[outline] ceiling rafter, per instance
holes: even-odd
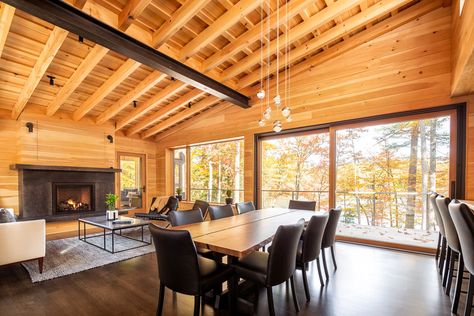
[[[103,124],[133,102],[134,100],[138,98],[160,82],[168,76],[158,71],[154,71],[150,74],[143,80],[136,85],[136,87],[123,96],[116,102],[95,119],[97,124]]]
[[[206,72],[217,66],[248,46],[248,45],[260,39],[260,27],[262,22],[265,27],[269,19],[272,28],[277,26],[276,11],[268,17],[240,36],[234,41],[230,43],[223,48],[219,50],[203,62],[201,67],[202,71]],[[293,17],[309,5],[314,0],[294,0],[289,2],[288,14],[290,18]],[[283,6],[280,10],[280,26],[286,19],[285,9]]]
[[[124,7],[118,16],[118,28],[123,31],[127,29],[134,21],[138,17],[141,15],[141,14],[151,2],[153,0],[131,0],[127,1]]]
[[[108,52],[108,49],[96,44],[89,52],[86,57],[86,58],[82,60],[80,64],[69,79],[68,78],[66,82],[62,88],[58,92],[55,97],[48,105],[46,114],[50,116],[54,115],[60,107],[69,97],[102,59]]]
[[[142,65],[131,59],[127,59],[115,72],[85,101],[82,104],[73,114],[73,118],[76,122],[81,119],[91,110],[99,103],[112,91],[119,85],[132,73]]]
[[[190,108],[178,113],[163,121],[159,123],[142,133],[141,136],[144,139],[148,138],[164,130],[169,127],[178,123],[212,106],[221,100],[214,96],[210,96],[192,105]]]
[[[223,14],[196,37],[180,50],[180,59],[184,60],[190,57],[201,48],[212,42],[216,38],[235,24],[238,23],[242,16],[246,16],[252,11],[260,5],[260,2],[255,0],[242,0]]]
[[[129,136],[139,133],[142,130],[162,119],[169,115],[173,112],[205,94],[206,92],[202,91],[198,89],[193,89],[177,99],[159,109],[158,111],[148,116],[143,120],[131,127],[126,131],[126,135]]]
[[[152,110],[156,106],[167,99],[171,96],[186,88],[186,86],[183,82],[177,81],[169,85],[146,101],[131,112],[127,116],[116,122],[115,131],[119,130],[123,128],[128,124]]]
[[[295,26],[291,30],[289,40],[290,43],[311,32],[320,26],[332,20],[344,12],[359,4],[363,0],[349,0],[345,1],[338,1],[333,5],[322,10],[315,14],[307,20]],[[261,49],[265,52],[267,48],[263,46],[263,48],[256,50],[253,54],[246,57],[224,71],[221,76],[221,81],[227,80],[233,77],[255,65],[260,61],[260,53]],[[274,52],[283,48],[287,41],[286,42],[287,33],[280,35],[279,44],[277,48],[277,38],[270,42],[270,51]],[[306,46],[300,46],[304,48]]]
[[[59,50],[64,41],[67,38],[68,32],[56,26],[52,30],[46,43],[35,63],[31,72],[22,89],[17,101],[12,110],[12,119],[18,119],[36,88]]]
[[[10,28],[13,18],[15,12],[15,8],[6,4],[2,3],[0,3],[0,57],[1,57],[3,50]]]
[[[393,9],[401,7],[412,0],[382,0],[370,7],[362,13],[357,14],[346,20],[343,23],[336,26],[323,33],[318,37],[309,41],[303,46],[297,47],[291,51],[288,60],[289,64],[319,49],[346,34],[361,27],[385,14],[390,13]],[[259,72],[256,71],[240,79],[238,85],[240,89],[248,86],[259,80]],[[272,74],[287,66],[287,59],[283,58],[280,58],[280,62],[278,70],[275,62],[270,67],[270,73]],[[340,2],[338,1],[335,5]]]
[[[292,78],[305,71],[316,67],[335,58],[340,55],[358,47],[380,36],[414,20],[441,7],[443,0],[422,0],[422,1],[403,11],[394,16],[389,18],[378,24],[357,34],[350,37],[347,41],[341,42],[331,47],[327,50],[309,58],[306,60],[292,67],[291,70]],[[259,90],[259,86],[254,87],[243,90],[245,93],[253,95]],[[276,84],[276,80],[272,79],[270,83],[271,88]],[[253,106],[258,105],[258,103],[254,103]]]

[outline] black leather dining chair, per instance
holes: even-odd
[[[463,252],[458,262],[458,267],[456,287],[456,292],[461,292],[464,266],[469,273],[469,282],[464,315],[467,316],[471,315],[472,304],[474,292],[474,216],[472,211],[466,204],[453,201],[449,205],[449,212],[455,227],[458,234],[460,245]],[[455,313],[459,303],[459,299],[454,299],[452,308],[452,312]]]
[[[321,215],[319,216],[312,216],[303,233],[303,238],[299,242],[296,260],[296,267],[302,270],[303,282],[307,301],[310,302],[310,295],[306,271],[307,271],[309,262],[316,260],[319,277],[321,286],[324,286],[319,258],[323,236],[328,220],[328,215]]]
[[[456,258],[458,259],[458,265],[463,259],[463,255],[458,234],[449,210],[450,199],[441,195],[436,198],[436,203],[443,221],[447,243],[447,252],[442,285],[446,287],[445,292],[448,296],[450,293],[452,280],[454,275],[454,266]],[[456,286],[452,307],[453,313],[456,313],[461,291]],[[458,268],[457,274],[462,278],[464,270]]]
[[[200,208],[195,210],[183,211],[171,211],[168,216],[171,226],[173,227],[190,224],[202,222],[204,221]],[[201,255],[207,258],[216,260],[220,261],[222,260],[222,256],[208,249],[200,247],[197,247],[197,252]]]
[[[433,192],[429,197],[435,218],[438,225],[439,230],[438,235],[438,239],[436,255],[435,257],[438,262],[439,271],[440,275],[443,275],[443,270],[446,256],[446,252],[447,244],[446,237],[443,220],[436,202],[436,198],[439,197],[437,193]]]
[[[194,296],[194,316],[200,315],[201,296],[203,298],[206,293],[217,286],[221,286],[223,282],[230,279],[231,275],[231,269],[227,266],[201,256],[197,254],[195,246],[188,231],[184,230],[168,230],[157,226],[153,224],[149,224],[149,228],[152,236],[156,251],[159,275],[159,297],[156,315],[162,315],[165,290],[167,288],[179,293]]]
[[[250,212],[255,210],[255,207],[253,202],[251,201],[247,201],[249,202],[240,202],[235,204],[237,211],[238,214],[242,214]]]
[[[234,213],[231,205],[224,205],[222,206],[209,206],[208,210],[211,220],[215,220],[228,217],[234,216]]]
[[[275,315],[272,287],[288,280],[290,280],[294,306],[297,312],[299,312],[299,306],[296,294],[293,277],[296,266],[296,258],[298,243],[304,227],[304,220],[302,219],[295,224],[285,225],[279,226],[273,240],[272,251],[269,253],[257,251],[250,254],[240,259],[232,265],[234,269],[234,285],[236,279],[240,278],[252,281],[267,288],[267,293],[269,312],[270,315]],[[236,292],[235,295],[238,295],[237,287],[233,286]]]
[[[331,252],[334,269],[337,270],[337,266],[335,256],[335,252],[334,248],[335,244],[335,239],[337,227],[342,211],[340,208],[330,209],[329,214],[328,222],[327,224],[324,233],[321,246],[322,257],[324,269],[325,271],[326,279],[329,280],[329,276],[326,259],[325,250],[326,248],[330,248]]]
[[[290,199],[288,208],[290,209],[294,209],[307,210],[315,211],[316,205],[316,201],[303,201],[295,200],[291,200]]]

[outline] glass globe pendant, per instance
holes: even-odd
[[[282,128],[281,125],[281,121],[277,120],[275,122],[274,120],[273,127],[273,131],[279,133],[277,132],[281,132]]]
[[[282,115],[287,118],[291,115],[291,109],[287,106],[285,106],[282,110]]]
[[[279,94],[275,96],[273,100],[274,100],[275,105],[278,107],[281,103],[281,98]]]
[[[260,119],[258,122],[258,125],[261,127],[265,126],[265,124],[266,124],[264,119]]]
[[[263,89],[258,92],[257,93],[257,98],[261,100],[265,98],[265,92]]]

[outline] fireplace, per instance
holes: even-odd
[[[55,214],[59,214],[95,211],[94,202],[94,184],[90,183],[53,183],[53,191],[52,189],[53,197],[52,199],[53,203],[53,210]]]

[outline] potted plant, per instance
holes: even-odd
[[[176,187],[176,198],[180,201],[182,201],[183,197],[182,195],[183,191],[182,188],[178,187],[177,189]]]
[[[115,210],[116,202],[118,198],[118,196],[112,193],[107,193],[105,197],[105,202],[107,206],[108,210]]]
[[[225,192],[227,197],[226,197],[225,201],[227,205],[229,205],[233,203],[232,192],[232,190],[226,190],[226,192]]]

